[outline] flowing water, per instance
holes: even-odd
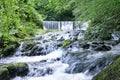
[[[25,56],[21,56],[15,57],[17,56],[6,58],[7,59],[2,59],[1,58],[0,63],[4,64],[9,63],[15,63],[24,62],[28,63],[29,67],[29,72],[27,76],[25,77],[17,77],[11,80],[89,80],[93,77],[91,76],[86,75],[85,71],[84,73],[71,74],[65,73],[65,69],[70,65],[63,63],[62,62],[62,61],[58,59],[61,58],[64,53],[65,55],[65,52],[61,49],[57,49],[59,50],[56,50],[44,56],[30,56],[32,57]]]
[[[6,58],[0,59],[0,65],[4,64],[15,63],[24,62],[28,64],[29,68],[29,72],[25,77],[21,77],[17,76],[10,80],[91,80],[94,75],[95,75],[108,65],[112,63],[112,62],[116,57],[116,56],[120,55],[120,44],[113,46],[111,44],[112,49],[109,51],[94,51],[90,48],[86,50],[85,50],[82,48],[80,48],[80,45],[73,43],[75,44],[70,44],[73,46],[69,46],[63,49],[61,46],[62,42],[63,41],[70,38],[70,39],[80,39],[80,37],[81,35],[83,39],[83,37],[82,33],[79,31],[77,32],[76,30],[75,34],[73,31],[72,33],[72,37],[71,38],[70,32],[66,32],[50,33],[40,36],[41,35],[36,35],[34,42],[34,47],[31,49],[27,51],[33,53],[35,52],[31,52],[33,48],[35,48],[37,45],[37,48],[43,47],[41,52],[46,53],[43,55],[38,54],[34,55],[32,55],[26,56],[28,55],[24,55],[23,56],[24,52],[23,50],[25,45],[26,45],[25,42],[22,42],[20,46],[16,52],[14,56]],[[75,35],[79,35],[79,37],[76,38]],[[55,46],[58,45],[60,46]],[[74,34],[73,36],[73,32]],[[65,35],[67,36],[64,36]],[[48,47],[45,47],[46,46]]]
[[[85,30],[86,28],[87,26],[88,28],[88,22],[86,22],[81,25],[80,22],[81,21],[44,21],[43,24],[43,29],[46,30],[73,30],[78,29]]]
[[[62,58],[65,53],[66,55],[66,51],[60,48],[60,49],[53,51],[50,53],[46,55],[40,56],[16,56],[10,57],[3,59],[0,60],[0,64],[13,63],[26,62],[29,66],[29,72],[27,76],[23,77],[17,77],[11,80],[91,80],[94,75],[90,75],[88,71],[90,70],[88,69],[87,68],[84,72],[71,74],[65,72],[65,71],[70,65],[66,63],[63,63],[61,58]],[[120,53],[120,44],[116,46],[111,50],[106,52],[100,52],[93,54],[88,54],[87,56],[83,56],[84,58],[88,58],[83,62],[93,62],[99,60],[100,58],[102,59],[104,57],[108,57],[108,59],[109,59],[115,56],[115,55],[119,55]],[[73,52],[76,51],[78,51],[78,49],[74,49]],[[113,62],[108,60],[106,62],[108,61],[109,63]],[[66,57],[66,60],[70,58],[69,56],[67,59]],[[17,54],[19,51],[18,49],[18,51]],[[99,71],[99,66],[98,69]],[[95,64],[97,64],[96,62]],[[105,64],[104,62],[103,64]],[[21,46],[20,47],[21,49]]]

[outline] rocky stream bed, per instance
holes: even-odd
[[[68,31],[52,32],[47,33],[43,35],[35,35],[34,40],[23,41],[13,56],[5,58],[0,59],[0,80],[90,80],[95,79],[93,80],[97,80],[99,79],[93,77],[96,76],[96,75],[109,65],[113,63],[118,57],[119,59],[120,51],[120,46],[119,41],[114,40],[106,41],[90,41],[84,40],[84,34],[83,36],[84,31],[82,30],[76,30],[72,31]],[[105,79],[100,79],[103,80]],[[115,79],[110,79],[113,80]]]

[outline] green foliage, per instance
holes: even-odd
[[[0,0],[0,57],[4,57],[9,56],[13,54],[19,42],[24,39],[28,39],[28,37],[33,36],[37,28],[42,28],[42,18],[40,14],[35,10],[35,1],[37,0]]]
[[[102,71],[95,76],[92,80],[120,80],[120,58],[119,58],[112,63],[114,64],[112,64],[107,67]]]
[[[95,35],[99,36],[100,39],[110,39],[110,33],[114,31],[120,31],[120,6],[119,8],[120,4],[120,1],[118,0],[110,0],[112,1],[106,0],[77,0],[73,3],[75,3],[75,8],[74,6],[73,14],[75,15],[75,19],[77,20],[84,21],[82,22],[91,20],[91,24],[89,30],[90,38],[92,34],[92,36],[97,36]],[[99,37],[94,37],[97,38]]]
[[[17,7],[15,4],[17,2],[14,0],[0,0],[0,33],[2,34],[1,37],[1,42],[5,43],[4,44],[5,47],[5,45],[9,40],[10,42],[10,36],[15,33],[17,32],[17,28],[19,25],[20,19],[19,18],[19,14],[15,12],[15,11]],[[12,32],[15,31],[14,33]]]
[[[70,39],[66,40],[62,43],[62,47],[64,48],[70,44],[76,41],[77,40],[68,40]]]
[[[40,14],[36,11],[34,7],[35,7],[35,0],[0,0],[0,41],[1,45],[0,43],[0,48],[3,48],[8,46],[10,41],[14,39],[21,38],[19,39],[24,39],[26,36],[33,35],[35,31],[35,29],[43,27],[42,26],[42,18]],[[15,37],[17,38],[14,38]]]
[[[68,1],[69,0],[44,0],[46,1],[40,0],[36,0],[35,6],[36,4],[35,8],[42,16],[44,19],[45,20],[52,20],[50,21],[54,20],[52,21],[56,20],[60,21],[61,20],[73,20],[74,17],[72,13],[72,7],[68,6],[70,7],[65,7],[69,5],[66,5]]]

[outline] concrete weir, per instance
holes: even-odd
[[[86,28],[87,26],[88,28],[88,22],[86,22],[82,24],[81,23],[80,21],[44,21],[43,24],[43,29],[46,30],[77,30],[75,29],[85,30]]]

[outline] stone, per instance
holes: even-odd
[[[29,66],[25,63],[16,63],[14,64],[7,64],[0,66],[0,80],[10,80],[10,78],[12,78],[16,76],[26,76],[29,70],[28,67]],[[6,77],[5,78],[5,76],[6,76]]]
[[[120,57],[116,59],[112,64],[108,66],[103,70],[95,76],[94,76],[92,80],[119,80],[120,78]]]
[[[26,63],[15,63],[17,64],[8,65],[8,67],[7,67],[11,78],[12,77],[19,76],[23,76],[27,75],[28,71],[29,71],[28,66]]]
[[[4,55],[1,57],[5,57],[13,55],[16,50],[16,45],[10,45],[5,48],[3,49],[4,50],[0,53]]]
[[[38,74],[37,75],[34,73],[33,72],[33,77],[34,75],[39,76],[37,77],[41,76],[44,76],[50,74],[54,73],[53,72],[53,69],[48,67],[46,68],[41,69],[35,68],[34,69]]]
[[[84,49],[89,49],[90,45],[91,44],[84,43],[80,46]]]
[[[7,68],[4,68],[0,67],[0,80],[9,80],[10,78],[9,73]]]
[[[71,74],[75,73],[79,73],[84,71],[84,67],[86,66],[82,63],[78,62],[74,62],[74,63],[70,65],[71,66],[66,69],[66,73],[73,73]]]
[[[27,41],[29,42],[24,42],[23,45],[22,52],[30,50],[33,48],[34,44],[32,41]]]
[[[103,44],[104,45],[99,45],[93,50],[98,51],[107,51],[111,50],[111,47]]]

